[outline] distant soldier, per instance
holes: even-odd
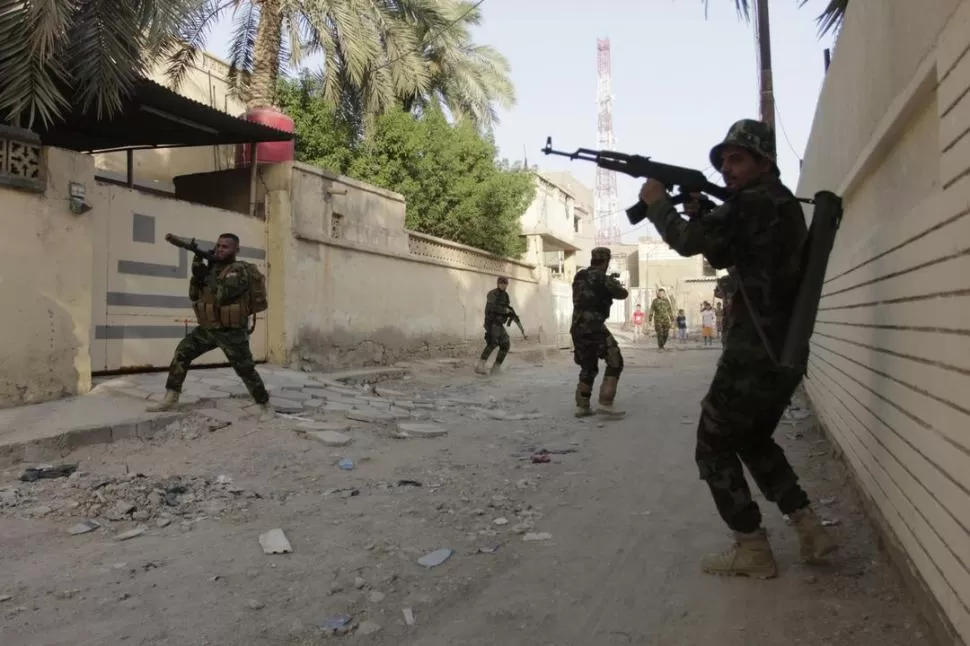
[[[657,295],[652,301],[649,314],[649,321],[653,322],[657,336],[658,348],[664,350],[669,335],[669,331],[673,324],[674,318],[672,306],[666,295],[665,289],[658,289]]]
[[[221,349],[255,401],[262,409],[261,417],[264,421],[273,417],[273,412],[269,405],[269,395],[262,380],[256,370],[249,343],[249,316],[266,309],[265,279],[252,263],[238,261],[236,257],[240,242],[236,234],[226,233],[219,236],[214,250],[215,262],[209,264],[199,254],[193,259],[189,295],[199,324],[177,346],[170,367],[166,384],[166,395],[162,402],[148,408],[153,412],[173,409],[177,406],[183,384],[192,361],[215,348]]]
[[[607,416],[621,417],[625,412],[612,409],[619,378],[623,368],[623,360],[618,344],[606,326],[613,300],[627,299],[628,292],[617,279],[607,273],[611,255],[610,249],[603,247],[598,247],[592,250],[590,267],[577,271],[573,283],[573,313],[570,331],[574,348],[574,361],[580,368],[579,382],[575,394],[577,418],[592,415],[590,401],[600,359],[605,359],[606,367],[599,394],[599,412]]]
[[[507,277],[498,277],[496,288],[488,292],[486,301],[484,323],[486,345],[475,368],[475,372],[479,374],[486,374],[486,362],[493,351],[498,347],[498,353],[490,371],[493,375],[499,373],[510,348],[510,339],[506,329],[506,323],[514,313],[507,290],[509,282]]]

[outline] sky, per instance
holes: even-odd
[[[588,187],[594,188],[595,164],[541,154],[546,138],[551,135],[555,149],[597,148],[597,38],[610,40],[615,150],[643,155],[667,163],[701,169],[719,181],[708,161],[709,149],[724,137],[730,124],[741,118],[758,118],[759,100],[757,56],[753,25],[738,19],[732,0],[711,0],[706,19],[702,0],[497,0],[483,0],[481,25],[473,32],[476,43],[492,45],[508,59],[517,96],[515,107],[500,112],[495,134],[500,156],[519,161],[527,154],[528,163],[550,171],[567,170]],[[810,0],[800,9],[796,0],[771,0],[770,15],[776,110],[778,161],[783,181],[792,188],[797,184],[799,163],[807,142],[824,73],[823,50],[833,45],[831,36],[819,38],[814,18],[824,7],[826,0]],[[642,236],[657,236],[649,222],[631,227],[622,211],[636,201],[641,180],[617,174],[619,221],[623,242],[632,243]],[[207,46],[215,55],[226,58],[232,18],[226,17],[211,33]]]

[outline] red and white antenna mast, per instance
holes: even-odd
[[[619,245],[620,239],[618,216],[617,186],[615,173],[598,167],[596,173],[594,199],[594,219],[597,246]],[[612,117],[611,51],[609,39],[597,39],[597,98],[598,110],[597,147],[602,150],[613,150],[615,146]]]

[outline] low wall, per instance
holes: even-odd
[[[5,155],[0,162],[0,226],[4,233],[0,240],[0,330],[0,408],[43,401],[87,391],[90,387],[89,333],[92,313],[92,221],[88,214],[74,215],[69,208],[70,182],[75,181],[89,192],[94,188],[94,166],[91,157],[55,149],[45,149],[0,134]],[[34,173],[29,169],[36,169],[38,182],[17,182]],[[22,187],[12,188],[10,183],[19,183]]]
[[[285,266],[281,273],[272,272],[270,290],[284,299],[276,314],[270,309],[270,360],[286,364],[305,361],[330,369],[353,365],[384,365],[416,354],[465,353],[470,345],[478,346],[483,340],[482,320],[485,296],[501,274],[510,277],[510,298],[533,341],[551,340],[555,327],[553,300],[549,286],[536,283],[533,266],[404,229],[405,204],[402,196],[301,164],[276,166],[264,172],[269,233],[269,266]]]

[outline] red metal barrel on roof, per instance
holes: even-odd
[[[252,108],[239,118],[290,133],[295,131],[294,121],[287,115],[273,108]],[[276,163],[295,160],[295,140],[290,140],[283,142],[263,142],[256,144],[258,163],[263,164]],[[236,149],[236,167],[250,166],[252,144],[239,144]]]

